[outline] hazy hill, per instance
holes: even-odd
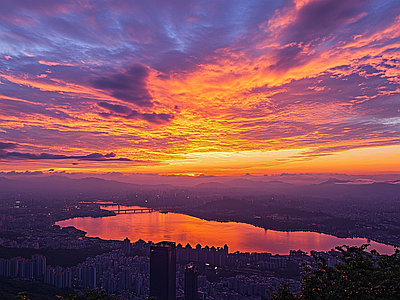
[[[396,196],[400,196],[400,184],[382,183],[361,184],[343,183],[331,180],[324,183],[306,186],[298,187],[292,190],[291,193],[303,194],[304,195],[327,196],[339,196],[343,195],[364,196],[385,196],[389,197]]]
[[[213,181],[200,183],[189,189],[205,190],[216,189],[221,194],[231,195],[235,192],[239,197],[242,192],[243,195],[256,194],[262,195],[275,194],[325,196],[341,196],[345,195],[360,196],[380,196],[387,197],[400,196],[400,184],[384,182],[365,184],[361,184],[347,180],[344,181],[332,178],[325,182],[318,184],[314,184],[302,186],[292,184],[281,181],[262,181],[252,180],[245,178],[237,178],[220,183],[210,178]],[[166,184],[152,184],[151,180],[148,184],[139,184],[122,182],[114,180],[109,180],[92,177],[77,179],[72,179],[68,177],[59,175],[52,175],[45,177],[39,177],[12,179],[0,177],[0,190],[4,191],[11,190],[39,190],[56,191],[60,190],[77,191],[128,191],[141,189],[144,190],[165,190],[179,188],[183,187]]]
[[[65,176],[53,175],[52,176],[32,178],[33,179],[17,179],[17,180],[0,177],[0,189],[5,190],[77,190],[88,191],[92,190],[125,191],[137,189],[168,189],[173,187],[167,184],[155,185],[141,185],[130,183],[126,183],[113,180],[108,180],[92,177],[77,179],[72,179]]]
[[[237,211],[249,210],[253,209],[257,206],[248,201],[237,199],[232,199],[228,198],[228,199],[219,200],[217,201],[209,202],[197,208],[197,209],[204,210],[214,210],[212,209],[221,210],[239,210]]]
[[[209,182],[205,183],[201,183],[195,186],[196,188],[201,189],[211,189],[209,188],[218,189],[224,189],[229,188],[229,185],[217,182]]]

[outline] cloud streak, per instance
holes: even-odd
[[[9,149],[13,149],[17,147],[17,145],[13,143],[8,143],[0,142],[0,151],[2,150]]]
[[[21,160],[61,160],[74,159],[84,161],[96,161],[100,162],[109,161],[124,161],[126,162],[131,160],[127,158],[115,158],[115,154],[111,152],[104,155],[99,153],[94,153],[86,155],[74,155],[72,156],[43,153],[37,154],[30,153],[12,152],[7,152],[0,149],[0,159]]]

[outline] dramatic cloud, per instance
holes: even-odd
[[[295,15],[295,20],[288,25],[286,29],[287,35],[283,36],[287,43],[296,42],[296,43],[301,42],[307,43],[328,37],[341,28],[367,15],[368,6],[370,1],[360,0],[354,0],[350,1],[346,0],[321,0],[317,1],[305,1],[304,5],[300,6]]]
[[[0,130],[0,156],[4,170],[21,172],[65,167],[97,172],[103,167],[107,171],[130,172],[135,162],[146,162],[134,172],[169,174],[199,174],[252,173],[265,174],[274,169],[278,173],[297,173],[312,167],[314,171],[349,172],[352,166],[358,170],[365,165],[376,172],[393,172],[400,167],[399,151],[400,119],[400,6],[399,0],[282,0],[272,1],[250,0],[206,2],[198,1],[105,1],[105,0],[31,1],[4,1],[0,14]],[[103,166],[96,161],[122,161],[115,166]],[[66,149],[74,153],[93,153],[89,155],[69,155]],[[98,153],[117,153],[119,158]],[[350,156],[355,151],[366,155]],[[341,163],[331,164],[333,157]],[[82,160],[72,163],[68,159]]]
[[[117,74],[110,75],[109,77],[102,77],[92,80],[93,87],[104,90],[109,91],[112,96],[123,101],[141,106],[152,106],[152,98],[147,88],[147,79],[149,75],[147,68],[139,64],[137,64],[130,67],[126,72]]]

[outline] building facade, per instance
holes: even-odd
[[[176,300],[176,250],[174,242],[161,242],[151,246],[150,251],[150,296],[158,297],[158,300]]]

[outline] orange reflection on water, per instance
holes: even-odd
[[[184,247],[188,242],[193,247],[197,244],[220,247],[227,243],[230,252],[238,251],[245,252],[270,252],[274,254],[288,254],[290,250],[300,249],[308,252],[312,250],[321,251],[327,251],[339,245],[360,245],[368,241],[360,238],[345,239],[313,232],[286,232],[267,230],[243,223],[208,221],[181,214],[152,212],[152,213],[121,214],[112,217],[94,218],[88,217],[71,219],[57,222],[56,224],[62,226],[74,226],[79,229],[86,231],[90,237],[99,237],[103,239],[123,240],[127,237],[132,241],[142,240],[157,242],[165,240],[181,243]],[[394,247],[370,241],[370,250],[374,249],[383,254],[392,254]]]

